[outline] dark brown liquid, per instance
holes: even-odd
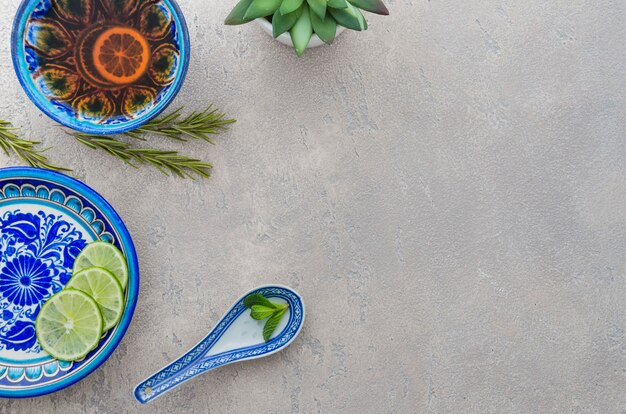
[[[121,120],[134,118],[152,107],[162,91],[173,82],[179,60],[179,53],[175,36],[176,30],[171,13],[162,2],[148,0],[53,0],[49,9],[32,17],[27,28],[27,47],[31,47],[37,57],[38,67],[34,77],[36,83],[46,96],[71,108],[78,118],[99,122],[115,119]]]

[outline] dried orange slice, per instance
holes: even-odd
[[[101,76],[108,81],[115,84],[129,84],[139,79],[145,72],[149,65],[150,53],[150,48],[148,43],[144,36],[136,30],[128,27],[111,27],[100,34],[96,40],[93,49],[93,60],[96,69]]]

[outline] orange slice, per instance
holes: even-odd
[[[128,27],[112,27],[101,33],[96,40],[93,49],[93,59],[96,69],[101,76],[108,81],[115,84],[129,84],[139,79],[145,72],[149,65],[150,53],[150,48],[148,43],[144,36],[136,30]]]

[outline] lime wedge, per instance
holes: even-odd
[[[116,325],[120,320],[124,306],[124,296],[122,288],[115,276],[110,272],[102,268],[92,267],[80,271],[72,276],[65,288],[71,288],[82,292],[88,295],[95,300],[99,307],[102,315],[104,324],[103,331],[107,331]]]
[[[103,320],[97,303],[87,295],[74,289],[64,289],[50,298],[41,308],[36,320],[35,326],[37,339],[42,348],[54,358],[65,361],[75,361],[84,358],[89,352],[97,347],[102,335]]]
[[[126,288],[128,277],[128,268],[126,260],[122,253],[113,245],[109,243],[100,241],[96,241],[88,244],[80,253],[75,260],[73,270],[73,275],[84,269],[91,267],[98,267],[106,269],[114,275],[120,283],[123,290]]]

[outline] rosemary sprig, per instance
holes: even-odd
[[[220,112],[210,104],[204,111],[193,111],[187,116],[181,119],[181,115],[182,107],[169,114],[155,119],[135,129],[124,134],[137,139],[141,139],[142,135],[150,133],[164,136],[179,141],[186,141],[186,138],[191,138],[203,140],[212,144],[211,136],[228,129],[228,125],[237,121],[233,119],[227,119],[226,114]]]
[[[195,174],[202,177],[209,177],[212,165],[203,161],[181,155],[176,151],[159,150],[147,148],[135,148],[132,144],[121,141],[111,136],[104,136],[95,134],[71,133],[77,141],[93,149],[100,149],[114,156],[135,167],[139,164],[150,164],[168,176],[171,173],[181,177],[188,177],[193,179]],[[204,111],[194,111],[184,118],[181,114],[182,107],[169,114],[159,117],[136,129],[122,134],[128,137],[141,140],[146,140],[142,137],[147,134],[154,134],[185,142],[189,138],[199,139],[213,144],[210,136],[227,129],[229,124],[237,122],[233,119],[227,119],[226,115],[209,105]],[[47,150],[34,148],[41,142],[20,139],[13,131],[18,130],[9,122],[0,120],[0,146],[7,155],[11,152],[16,153],[21,160],[32,166],[57,171],[72,171],[69,169],[51,164],[42,153]]]
[[[179,154],[175,151],[168,151],[145,148],[135,148],[129,143],[120,141],[110,136],[93,135],[89,134],[74,133],[73,136],[81,143],[93,149],[100,149],[122,160],[132,166],[137,168],[137,164],[150,164],[166,175],[172,173],[180,177],[185,177],[194,178],[192,172],[202,177],[209,177],[212,165],[197,159],[190,158]]]
[[[7,155],[13,152],[24,162],[34,167],[42,168],[57,171],[71,171],[70,169],[52,164],[48,160],[42,153],[49,148],[40,149],[34,148],[42,142],[25,140],[18,137],[13,131],[19,130],[19,128],[13,127],[11,123],[0,119],[0,146]]]
[[[202,177],[208,177],[212,166],[208,163],[181,155],[175,151],[167,151],[144,148],[134,148],[132,144],[124,142],[110,136],[104,136],[96,134],[71,133],[78,141],[93,149],[101,149],[135,167],[139,164],[148,164],[152,165],[167,175],[172,173],[182,177],[193,178],[192,172]],[[233,119],[227,119],[226,115],[209,105],[204,111],[194,111],[185,117],[181,117],[182,108],[177,109],[171,113],[154,119],[136,129],[121,134],[134,139],[145,141],[145,134],[152,134],[164,136],[174,140],[186,142],[188,138],[200,139],[212,144],[211,136],[227,129],[230,123],[237,122]]]

